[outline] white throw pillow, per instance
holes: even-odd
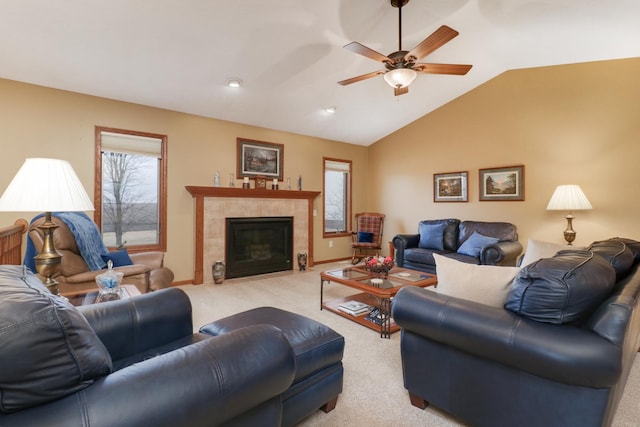
[[[564,245],[555,243],[536,240],[529,238],[524,256],[523,257],[520,266],[523,267],[544,258],[550,258],[556,255],[557,252],[571,248],[571,247]]]
[[[508,291],[514,278],[521,268],[515,267],[492,266],[464,263],[438,254],[434,254],[436,265],[437,284],[436,291],[441,294],[469,300],[495,307],[503,308]]]

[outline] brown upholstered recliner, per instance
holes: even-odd
[[[54,246],[62,258],[55,280],[59,283],[59,293],[66,293],[86,290],[97,289],[95,278],[98,274],[105,273],[105,269],[92,271],[81,255],[73,233],[65,223],[58,217],[52,215],[52,222],[59,226],[54,233]],[[173,281],[174,275],[171,270],[163,266],[164,253],[157,251],[152,252],[134,253],[129,254],[133,264],[113,268],[124,274],[123,283],[135,285],[143,293],[169,287]],[[43,216],[32,222],[29,229],[29,235],[37,252],[41,250],[43,242],[42,232],[36,227],[44,222]]]

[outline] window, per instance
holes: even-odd
[[[351,206],[351,161],[327,158],[323,158],[323,169],[324,173],[323,184],[324,193],[323,204],[324,217],[323,222],[324,237],[350,234],[351,225],[350,220],[351,214],[350,210]]]
[[[94,202],[95,208],[94,218],[100,229],[106,246],[114,248],[127,248],[132,251],[153,250],[166,251],[166,204],[167,136],[163,135],[100,127],[95,128],[96,149]]]

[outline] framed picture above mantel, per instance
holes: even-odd
[[[284,144],[282,144],[253,140],[242,138],[237,138],[237,178],[242,178],[247,177],[254,178],[258,177],[270,179],[278,179],[280,182],[283,178]]]

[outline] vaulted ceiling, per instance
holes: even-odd
[[[398,50],[398,11],[386,0],[1,0],[0,5],[0,77],[8,79],[215,118],[367,146],[507,70],[532,67],[640,56],[640,0],[412,0],[402,9],[403,48],[408,51],[443,24],[458,30],[460,35],[425,58],[424,62],[474,64],[467,76],[419,75],[406,95],[397,97],[381,76],[346,86],[337,85],[337,81],[383,68],[381,64],[343,49],[343,45],[355,40],[385,55]],[[225,86],[230,77],[242,79],[242,86],[236,90]],[[334,115],[324,112],[326,107],[336,107]]]

